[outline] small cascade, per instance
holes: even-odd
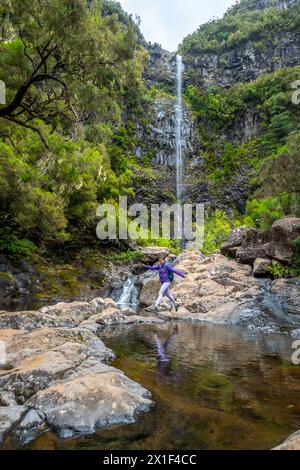
[[[120,308],[128,308],[137,309],[139,301],[138,302],[139,291],[135,283],[135,278],[136,277],[132,276],[125,281],[118,298],[117,302]]]

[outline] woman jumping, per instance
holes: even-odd
[[[175,300],[169,289],[170,289],[171,284],[174,279],[174,273],[184,278],[186,277],[185,274],[180,271],[175,269],[174,267],[167,263],[165,259],[161,258],[158,265],[151,266],[147,265],[145,267],[152,271],[156,270],[159,271],[159,275],[161,284],[161,288],[158,296],[154,306],[149,307],[145,310],[152,312],[157,310],[162,301],[165,294],[175,307],[177,312],[179,308],[179,304]]]

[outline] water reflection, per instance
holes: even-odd
[[[174,374],[170,365],[171,360],[169,356],[168,350],[174,341],[176,335],[178,335],[178,325],[175,325],[172,329],[166,341],[162,342],[157,333],[154,334],[154,341],[156,348],[158,357],[156,378],[157,382],[162,384],[166,383],[170,383],[174,380],[178,380],[177,374]]]

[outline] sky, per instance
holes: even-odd
[[[175,51],[184,37],[193,32],[202,24],[208,21],[214,17],[221,17],[230,6],[236,3],[236,0],[119,0],[125,10],[130,13],[139,15],[142,21],[141,26],[142,31],[146,39],[152,43],[156,42],[162,45],[163,48],[171,52]]]

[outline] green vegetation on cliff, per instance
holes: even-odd
[[[192,55],[196,55],[207,52],[212,53],[217,53],[237,46],[251,39],[255,48],[260,49],[268,47],[268,41],[272,40],[275,31],[279,32],[288,31],[297,31],[300,27],[300,5],[296,1],[287,8],[275,8],[277,2],[270,0],[268,8],[260,8],[256,0],[243,0],[230,8],[221,19],[216,19],[200,26],[198,30],[185,38],[180,48],[180,52],[185,56]]]
[[[242,176],[246,177],[250,186],[249,197],[255,192],[255,196],[260,199],[270,198],[261,203],[250,200],[247,206],[248,221],[257,219],[257,207],[261,205],[260,213],[265,213],[267,205],[272,216],[263,217],[262,224],[263,228],[267,228],[271,222],[288,213],[299,213],[299,185],[300,163],[299,145],[300,133],[300,107],[292,103],[292,83],[297,80],[300,74],[300,66],[282,69],[248,83],[239,83],[228,89],[213,87],[204,90],[191,85],[187,87],[185,95],[197,120],[199,135],[203,150],[207,179],[217,186],[227,183]]]
[[[246,212],[245,222],[266,229],[278,218],[288,214],[300,214],[299,178],[300,172],[300,154],[299,150],[300,128],[300,107],[292,103],[293,83],[299,80],[300,70],[298,55],[299,45],[300,7],[298,1],[270,0],[259,1],[251,0],[242,0],[227,11],[223,18],[211,21],[199,27],[197,31],[185,38],[179,49],[183,56],[186,67],[185,79],[186,83],[185,96],[196,118],[204,166],[205,178],[214,202],[213,206]],[[241,204],[234,198],[231,207],[227,196],[222,201],[222,194],[227,194],[237,189],[242,188],[243,200]]]

